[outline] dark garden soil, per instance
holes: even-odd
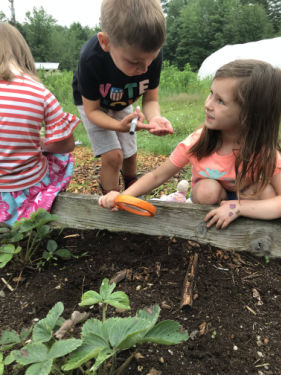
[[[19,271],[9,265],[0,271],[0,329],[14,329],[18,331],[23,327],[29,326],[35,318],[43,318],[54,304],[59,301],[63,302],[65,309],[63,315],[67,319],[74,310],[89,311],[91,317],[100,318],[98,306],[92,309],[78,307],[82,293],[89,290],[98,290],[104,277],[111,279],[120,271],[127,270],[126,277],[117,284],[116,290],[124,291],[130,298],[131,309],[130,314],[134,315],[136,311],[154,304],[159,304],[161,308],[160,319],[172,319],[178,321],[189,334],[191,339],[181,344],[171,347],[149,344],[139,347],[137,358],[133,359],[126,374],[131,375],[238,375],[242,374],[273,375],[281,375],[281,264],[280,260],[258,258],[246,253],[235,253],[235,243],[232,252],[228,252],[206,246],[200,246],[194,242],[176,238],[154,237],[121,233],[110,233],[106,231],[77,231],[68,229],[63,232],[60,243],[78,256],[86,252],[86,255],[68,261],[47,264],[41,271],[25,269],[19,278]],[[192,307],[180,308],[183,284],[190,259],[194,253],[198,253],[199,257],[194,283],[194,301]],[[117,312],[110,308],[107,315],[128,316],[129,312]],[[79,173],[88,175],[81,162]],[[129,353],[121,352],[120,359],[126,359]],[[13,291],[9,289],[3,281],[9,284]]]

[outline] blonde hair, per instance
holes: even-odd
[[[13,65],[17,69],[22,73],[26,73],[31,75],[35,78],[38,77],[33,58],[30,49],[21,33],[13,26],[8,23],[4,22],[0,22],[0,80],[10,81],[14,78],[15,74],[12,69]]]
[[[101,25],[102,31],[106,32],[112,44],[117,45],[127,44],[133,46],[137,46],[145,52],[152,52],[161,48],[165,40],[166,34],[166,26],[165,17],[159,0],[103,0],[101,8]]]

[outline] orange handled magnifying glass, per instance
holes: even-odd
[[[116,198],[115,201],[115,207],[117,207],[122,210],[125,210],[132,213],[142,216],[148,216],[153,217],[156,213],[156,207],[151,204],[148,202],[138,198],[132,196],[119,194]]]

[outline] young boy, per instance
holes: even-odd
[[[101,8],[101,27],[102,31],[92,37],[86,42],[81,51],[77,70],[74,75],[73,84],[74,101],[77,106],[88,135],[96,157],[101,156],[100,186],[103,194],[111,190],[120,190],[119,181],[119,175],[121,170],[126,188],[136,181],[136,158],[137,154],[136,135],[129,132],[132,119],[138,117],[136,130],[144,129],[149,130],[151,134],[162,135],[173,133],[173,129],[169,121],[161,116],[158,100],[158,89],[162,61],[162,57],[160,49],[165,40],[166,33],[165,18],[159,0],[103,0]],[[142,95],[142,106],[143,114],[138,108],[134,113],[132,104]],[[144,125],[144,117],[148,123]]]

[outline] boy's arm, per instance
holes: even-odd
[[[163,135],[172,134],[173,130],[172,126],[169,121],[165,117],[161,117],[160,106],[158,100],[158,88],[148,90],[144,93],[142,101],[142,108],[146,118],[148,122],[152,127],[149,133],[156,135]]]
[[[137,116],[139,116],[139,120],[137,124],[137,130],[144,129],[150,130],[151,126],[143,123],[144,119],[140,111],[136,112],[136,111],[128,115],[121,121],[119,121],[109,116],[100,109],[100,100],[95,100],[97,101],[87,99],[82,96],[83,103],[85,112],[88,119],[93,123],[102,128],[106,130],[112,130],[120,132],[128,132],[130,129],[131,121]]]

